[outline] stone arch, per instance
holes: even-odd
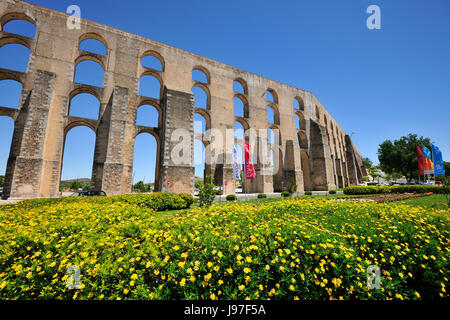
[[[156,148],[154,157],[155,161],[154,183],[154,191],[160,191],[160,183],[161,185],[160,176],[160,155],[161,141],[159,136],[154,128],[140,126],[137,128],[136,133],[133,137],[132,145],[133,145],[132,171],[133,173],[136,165],[136,138],[143,134],[147,134],[154,138],[156,144]],[[133,183],[135,183],[138,181],[133,181],[134,177],[131,180],[131,190],[133,187]],[[132,176],[134,176],[134,172],[133,174]]]
[[[146,70],[141,74],[139,82],[139,95],[143,97],[147,97],[157,99],[155,100],[160,100],[163,95],[163,81],[159,73],[151,70]],[[147,91],[147,88],[143,88],[143,81],[145,81],[145,79],[150,79],[146,77],[149,77],[155,79],[156,79],[159,85],[159,90],[156,90],[156,88],[152,88],[151,91],[156,91],[158,96],[149,96],[151,95],[155,95],[154,92],[151,92],[150,95],[146,95],[144,91]],[[151,87],[155,86],[151,83]]]
[[[211,128],[211,118],[209,112],[207,110],[200,108],[195,108],[194,111],[194,113],[196,113],[200,115],[205,119],[206,123],[206,130],[212,129]]]
[[[196,82],[193,86],[192,88],[194,96],[194,107],[203,108],[199,106],[199,102],[198,99],[199,99],[198,95],[199,94],[194,92],[194,88],[199,88],[204,92],[206,100],[203,104],[202,102],[201,105],[205,105],[205,109],[208,110],[210,110],[211,97],[209,89],[206,85],[200,82]]]
[[[269,124],[280,125],[280,116],[278,108],[276,104],[270,103],[266,105],[267,121]],[[270,121],[269,116],[268,108],[270,108],[273,112],[273,122]]]
[[[86,54],[79,57],[75,60],[75,65],[74,69],[75,69],[73,81],[75,83],[90,85],[96,87],[103,87],[103,83],[105,74],[105,70],[103,62],[94,55],[90,54]],[[101,69],[101,74],[99,69],[95,72],[99,72],[96,76],[92,76],[92,70],[88,70],[92,68],[88,66],[88,62],[94,63],[98,69],[97,64]],[[87,78],[87,74],[89,74],[89,80],[85,80],[84,78]],[[80,82],[79,76],[83,78]],[[91,63],[92,67],[95,66]]]
[[[236,113],[236,106],[235,99],[239,99],[241,101],[242,105],[242,117],[247,118],[249,118],[249,106],[247,98],[242,94],[240,93],[235,93],[233,99],[234,111],[234,115],[237,116]]]
[[[140,58],[141,64],[144,68],[151,69],[162,72],[166,71],[165,70],[165,61],[161,54],[159,52],[152,50],[147,50],[142,54]],[[161,66],[161,70],[156,69],[144,66],[142,60],[142,59],[147,56],[151,56],[155,58],[160,62]]]
[[[278,105],[278,95],[274,89],[270,88],[269,87],[266,91],[266,101],[271,102],[276,105],[277,103]],[[268,100],[267,97],[267,92],[271,94],[272,98],[273,98],[272,101]]]
[[[96,40],[102,43],[104,46],[106,50],[106,55],[108,55],[109,51],[107,42],[106,41],[100,34],[93,32],[87,32],[89,33],[85,33],[79,37],[78,46],[79,49],[81,43],[85,40],[91,39]]]
[[[32,18],[26,14],[22,12],[11,12],[4,14],[0,19],[0,25],[1,27],[0,31],[3,31],[4,26],[9,22],[15,20],[23,20],[31,23],[36,27],[37,25],[35,19]]]
[[[295,110],[304,111],[305,109],[304,102],[302,98],[298,96],[295,96],[294,99],[294,108]],[[296,101],[299,107],[298,109],[296,108],[295,107],[295,103]]]
[[[64,163],[64,157],[67,156],[67,152],[66,148],[67,144],[67,136],[71,130],[77,127],[86,127],[92,130],[95,136],[93,144],[92,153],[92,157],[94,160],[95,146],[97,137],[96,128],[96,120],[91,121],[88,119],[78,119],[68,123],[65,127],[64,131],[62,151],[61,153],[59,179],[59,183],[61,182],[62,178]],[[93,174],[93,164],[91,167],[91,179]],[[92,187],[93,180],[91,180],[91,185]]]
[[[192,72],[192,79],[193,81],[205,84],[210,84],[211,82],[210,72],[204,67],[199,65],[197,65],[193,67]],[[200,81],[194,79],[194,71],[200,71],[204,74],[206,78],[206,82]]]
[[[0,97],[0,107],[4,107],[18,109],[20,108],[20,105],[23,87],[22,82],[15,79],[7,78],[5,79],[0,79],[0,92],[7,92],[7,95],[2,94]],[[13,96],[15,101],[10,101]],[[6,87],[2,89],[3,85]]]
[[[75,95],[71,96],[69,103],[67,114],[69,116],[73,116],[86,118],[93,119],[98,119],[99,117],[100,112],[101,108],[101,103],[97,96],[90,93],[85,92],[83,93],[79,93]],[[74,115],[73,113],[78,113],[78,112],[82,113],[86,111],[81,109],[82,107],[86,108],[86,106],[81,106],[81,103],[87,103],[89,107],[93,106],[93,102],[92,98],[91,101],[87,101],[87,99],[83,99],[83,97],[88,97],[88,96],[96,99],[96,105],[95,107],[97,112],[94,118],[92,118],[89,116]],[[85,100],[85,101],[77,103],[79,101],[74,101],[77,97],[80,99]],[[94,114],[93,112],[92,115]]]
[[[301,162],[303,174],[304,184],[304,190],[307,191],[312,191],[311,181],[311,177],[310,164],[308,152],[305,150],[301,150],[300,152],[301,158]]]
[[[319,123],[320,121],[320,112],[318,107],[316,104],[315,109],[315,117],[317,122]]]
[[[240,78],[235,78],[233,81],[233,92],[242,94],[243,95],[248,95],[248,87],[246,81],[239,77]],[[243,92],[237,91],[234,88],[234,84],[235,82],[241,86]]]
[[[140,103],[136,109],[136,114],[135,125],[137,126],[156,127],[161,127],[161,110],[158,104],[154,103],[152,102],[154,101],[150,101],[146,103],[144,102]],[[153,108],[156,112],[156,118],[157,116],[156,122],[156,126],[143,124],[138,124],[139,120],[139,115],[147,106]]]
[[[32,54],[29,43],[20,39],[13,37],[8,37],[0,39],[0,52],[3,51],[2,55],[3,54],[8,56],[15,55],[14,59],[0,59],[0,68],[15,71],[21,72],[25,73],[27,71],[30,58]],[[12,50],[12,53],[7,51]]]

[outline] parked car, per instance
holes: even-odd
[[[442,185],[442,182],[440,181],[435,181],[435,185]]]
[[[106,196],[106,193],[103,191],[92,190],[88,190],[86,191],[78,191],[72,194],[71,196],[80,196],[84,197],[95,196]]]

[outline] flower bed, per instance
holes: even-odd
[[[430,196],[434,193],[430,192],[427,192],[429,193],[410,194],[404,195],[400,195],[387,198],[383,199],[379,199],[375,200],[374,201],[378,203],[385,202],[391,202],[404,200],[412,198],[416,198],[421,197]]]
[[[263,203],[233,202],[169,214],[161,214],[142,206],[123,201],[104,204],[108,199],[74,201],[24,206],[6,206],[0,208],[0,299],[269,299],[430,299],[449,298],[448,290],[450,241],[449,236],[450,219],[447,212],[397,204],[335,202],[321,199],[288,199],[284,201]],[[66,289],[67,267],[77,265],[81,271],[81,290]],[[368,290],[366,269],[371,265],[378,265],[381,270],[381,289]]]

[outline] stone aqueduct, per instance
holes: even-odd
[[[12,79],[23,84],[19,108],[0,107],[0,116],[10,116],[14,121],[14,130],[6,171],[3,198],[58,197],[63,155],[66,133],[75,126],[87,126],[96,132],[96,138],[91,188],[104,190],[109,195],[131,192],[134,143],[137,134],[148,132],[157,140],[157,161],[154,186],[158,191],[193,192],[194,182],[194,164],[180,165],[174,163],[170,156],[175,143],[169,137],[175,129],[183,128],[189,131],[193,142],[195,136],[193,121],[195,112],[206,118],[206,127],[218,129],[225,134],[225,130],[233,129],[236,121],[246,129],[279,129],[281,146],[278,156],[281,166],[277,174],[261,175],[264,164],[255,163],[256,178],[249,183],[248,191],[269,193],[283,189],[282,181],[295,182],[299,193],[305,190],[328,190],[358,183],[365,172],[361,156],[349,137],[311,92],[299,89],[160,43],[110,27],[82,19],[80,29],[68,30],[66,14],[17,0],[0,0],[0,48],[9,44],[18,44],[26,47],[31,51],[26,73],[0,68],[0,80]],[[101,103],[98,120],[69,116],[71,99],[81,93],[93,94]],[[103,87],[98,87],[77,83],[73,79],[77,65],[86,60],[97,62],[104,70]],[[233,181],[232,164],[216,165],[214,161],[211,165],[206,165],[205,172],[214,169],[215,183],[222,186],[225,194],[235,193],[234,185],[224,181]],[[159,127],[136,126],[137,109],[145,103],[154,106],[159,112]],[[145,75],[151,75],[160,82],[160,99],[139,96],[139,79]],[[25,20],[35,25],[36,33],[34,39],[4,31],[4,25],[13,20]],[[86,39],[94,39],[103,43],[107,49],[106,56],[80,50],[79,43]],[[200,108],[194,105],[193,87],[201,87],[207,94],[207,108]],[[156,57],[163,67],[160,71],[144,67],[141,63],[141,58],[148,55]],[[244,106],[244,116],[233,116],[233,100],[236,96],[240,99]],[[208,79],[203,83],[192,80],[192,70],[202,70]],[[268,123],[266,115],[267,105],[274,111],[274,123]],[[243,93],[236,93],[233,89],[234,80],[242,85]],[[266,91],[272,93],[273,101],[266,101]],[[294,109],[294,101],[298,102],[298,109]]]

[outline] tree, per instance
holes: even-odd
[[[74,190],[83,189],[83,185],[81,181],[76,180],[72,182],[71,181],[70,188],[70,189]]]
[[[147,185],[145,185],[143,181],[138,181],[133,187],[134,191],[142,193],[150,191],[149,190],[149,189]]]
[[[399,173],[405,176],[408,181],[415,177],[418,177],[418,166],[416,152],[416,146],[425,146],[431,150],[431,143],[429,138],[418,137],[416,134],[408,134],[407,136],[403,136],[399,139],[393,141],[387,140],[380,144],[378,150],[378,156],[381,169],[388,174]]]
[[[195,186],[199,191],[198,198],[199,196],[199,203],[200,207],[206,206],[207,207],[211,205],[215,198],[216,194],[215,186],[213,183],[213,176],[208,174],[205,180],[205,183],[200,182],[200,181],[195,184]]]
[[[369,158],[365,157],[364,159],[363,157],[363,163],[366,169],[368,170],[372,167],[373,163]]]
[[[445,162],[444,160],[444,165],[445,175],[446,177],[450,177],[450,162]]]
[[[4,185],[4,176],[0,176],[0,187],[3,187]]]

